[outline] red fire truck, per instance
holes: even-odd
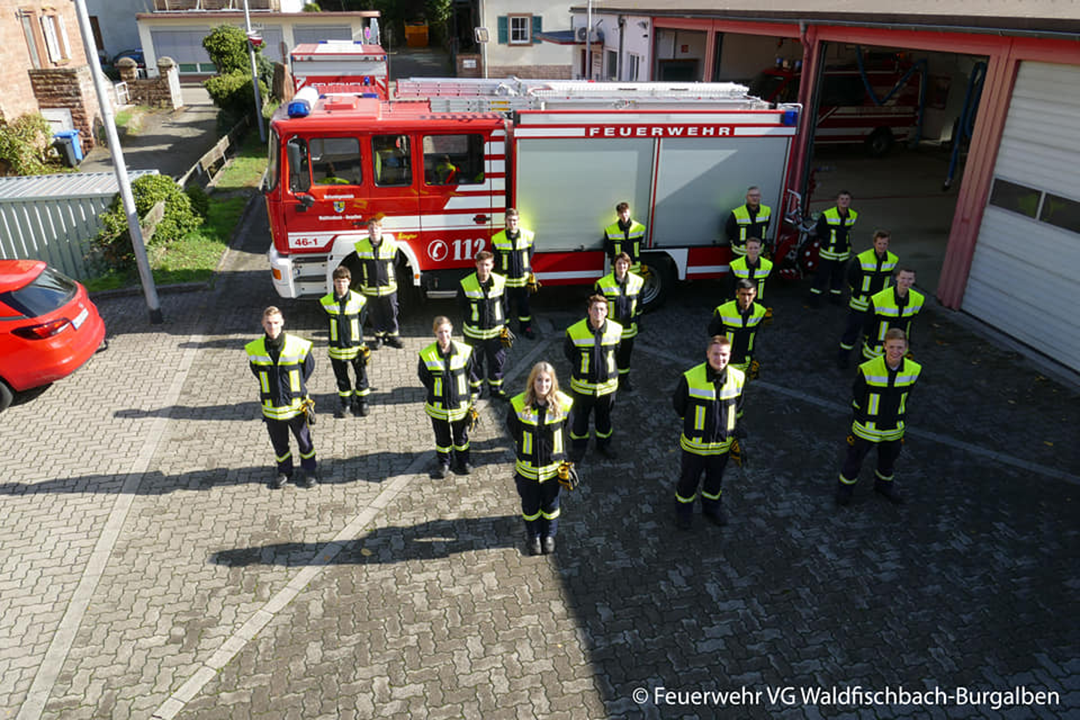
[[[432,297],[453,295],[459,279],[474,267],[473,257],[504,224],[504,209],[515,206],[536,237],[535,272],[545,285],[591,284],[606,272],[602,243],[603,228],[615,220],[614,204],[630,201],[634,217],[649,228],[644,261],[650,268],[645,302],[658,302],[676,280],[720,277],[728,270],[729,248],[716,243],[729,210],[743,202],[747,185],[761,186],[765,202],[779,209],[797,122],[797,105],[774,108],[745,94],[745,87],[731,84],[601,84],[571,81],[399,80],[395,102],[384,102],[343,93],[318,96],[308,87],[286,108],[281,108],[271,122],[270,160],[264,187],[273,240],[269,255],[275,290],[287,298],[326,293],[333,268],[348,258],[371,216],[382,216],[384,229],[394,235],[404,250],[398,285],[411,285]]]
[[[893,56],[872,55],[866,62],[825,68],[823,73],[814,143],[818,145],[863,143],[869,155],[876,157],[887,153],[894,141],[907,141],[917,134],[920,123],[924,89],[925,64],[902,63]],[[777,66],[762,71],[750,85],[750,93],[774,103],[793,101],[798,97],[801,74],[798,64],[779,62]]]
[[[350,41],[328,41],[300,44],[290,53],[290,67],[296,92],[305,87],[315,87],[321,94],[334,93],[367,93],[384,100],[388,98],[388,74],[387,53],[381,46]]]

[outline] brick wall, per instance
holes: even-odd
[[[90,150],[94,145],[94,131],[101,122],[101,115],[89,68],[85,65],[78,67],[28,70],[28,73],[37,103],[41,109],[52,108],[65,108],[70,110],[74,127],[80,131],[80,140],[84,153]]]
[[[525,79],[571,79],[572,66],[567,65],[513,65],[509,66],[489,66],[488,78],[500,78],[514,76]]]

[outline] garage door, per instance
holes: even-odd
[[[210,26],[196,28],[151,29],[151,36],[156,57],[170,57],[178,63],[180,73],[216,73],[216,68],[202,45],[202,41],[211,31]]]
[[[1020,66],[996,163],[990,198],[983,218],[962,309],[1071,368],[1080,372],[1080,281],[1080,133],[1075,132],[1080,111],[1080,66],[1024,62]]]
[[[294,26],[293,33],[295,44],[308,43],[316,43],[322,40],[344,40],[349,41],[353,40],[351,27],[347,25],[336,25],[332,26]]]

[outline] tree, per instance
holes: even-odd
[[[202,44],[217,68],[217,72],[223,75],[235,72],[250,71],[250,63],[247,37],[245,32],[237,26],[229,25],[222,25],[215,28],[203,39]],[[261,46],[255,52],[261,52]]]

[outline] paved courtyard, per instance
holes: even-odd
[[[634,360],[637,392],[617,398],[614,462],[586,457],[580,490],[565,497],[559,546],[554,556],[526,557],[502,405],[482,401],[482,424],[473,437],[475,473],[432,480],[433,440],[415,374],[416,352],[429,342],[431,316],[458,313],[450,302],[430,302],[402,320],[406,349],[374,352],[372,415],[335,421],[325,330],[314,300],[278,302],[266,274],[266,220],[257,206],[211,289],[162,296],[165,325],[150,326],[141,296],[100,300],[111,346],[70,378],[0,415],[0,716],[24,718],[346,718],[1077,717],[1080,712],[1080,449],[1080,397],[1015,352],[972,331],[949,312],[930,308],[919,320],[913,347],[925,373],[911,400],[911,430],[897,471],[910,502],[895,508],[873,494],[866,467],[853,506],[837,510],[830,499],[848,431],[851,375],[832,366],[844,310],[802,308],[799,288],[769,289],[777,320],[759,335],[763,376],[747,391],[748,465],[728,470],[723,495],[733,522],[721,531],[697,518],[693,531],[679,534],[671,522],[679,424],[669,404],[679,373],[704,359],[705,327],[720,290],[716,283],[687,284],[646,321]],[[322,415],[314,430],[323,481],[316,489],[269,491],[272,455],[242,347],[258,334],[261,309],[281,303],[289,330],[315,340],[317,367],[312,384]],[[550,358],[568,385],[561,331],[583,315],[584,291],[548,287],[537,304],[540,338],[514,347],[508,386],[519,389],[532,362]]]

